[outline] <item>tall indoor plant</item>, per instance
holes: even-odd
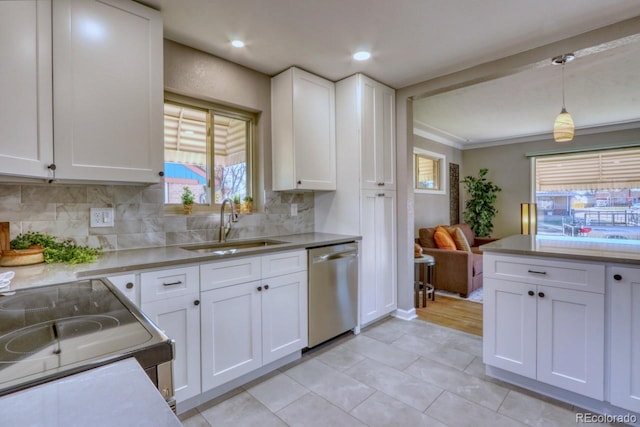
[[[498,211],[495,206],[497,195],[502,189],[498,186],[487,180],[486,176],[488,172],[488,168],[481,168],[477,176],[467,176],[461,181],[465,184],[465,188],[470,197],[466,202],[463,214],[463,219],[472,229],[477,237],[488,237],[493,229],[492,221]]]

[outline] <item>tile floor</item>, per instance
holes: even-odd
[[[363,330],[359,336],[348,335],[305,353],[301,359],[180,416],[184,426],[192,427],[227,426],[323,426],[381,426],[456,426],[575,426],[575,412],[580,409],[548,399],[484,376],[484,366],[481,361],[482,341],[480,337],[418,320],[408,322],[392,318],[388,318]]]

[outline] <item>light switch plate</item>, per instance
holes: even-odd
[[[298,207],[296,203],[292,203],[291,206],[291,216],[297,216],[298,214]]]
[[[90,208],[90,227],[114,227],[114,218],[115,216],[113,208]]]

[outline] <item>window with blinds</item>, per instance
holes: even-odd
[[[606,190],[613,190],[633,188],[640,188],[640,148],[599,151],[541,157],[535,159],[536,181],[536,191]]]
[[[164,140],[165,204],[174,205],[183,203],[181,197],[185,187],[189,188],[195,196],[195,205],[212,206],[220,203],[226,198],[243,200],[247,197],[251,197],[251,175],[250,154],[252,130],[254,123],[254,116],[250,113],[229,110],[224,107],[176,96],[169,96],[164,105]]]
[[[640,240],[640,147],[633,148],[601,150],[534,157],[535,177],[535,198],[538,209],[538,233],[561,235],[575,237]]]
[[[416,147],[414,147],[414,191],[418,193],[445,194],[444,172],[445,156]]]

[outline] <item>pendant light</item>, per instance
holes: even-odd
[[[564,69],[565,63],[572,61],[576,56],[572,53],[568,53],[552,58],[552,64],[557,65],[562,65],[562,109],[560,113],[557,117],[554,124],[554,140],[557,142],[567,142],[572,140],[574,136],[575,128],[573,120],[571,116],[567,111],[565,107]]]

